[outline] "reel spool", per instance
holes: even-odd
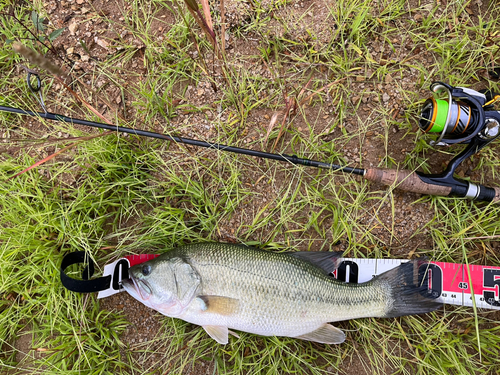
[[[465,134],[471,124],[472,117],[471,107],[465,103],[452,101],[450,106],[447,100],[437,99],[431,97],[424,103],[419,124],[420,129],[425,133],[440,133],[446,135],[461,136]],[[449,120],[447,122],[449,112],[450,113]]]

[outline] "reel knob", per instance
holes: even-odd
[[[487,118],[489,119],[486,119],[486,123],[484,128],[479,134],[479,136],[483,139],[488,140],[496,138],[499,134],[500,130],[500,123],[496,120],[491,118]]]

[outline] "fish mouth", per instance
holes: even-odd
[[[138,280],[132,276],[128,279],[122,280],[122,285],[125,290],[133,297],[139,300],[144,301],[148,300],[152,296],[152,291],[148,284],[143,280]]]

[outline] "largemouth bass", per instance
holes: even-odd
[[[365,317],[392,317],[424,313],[437,309],[442,305],[424,296],[429,286],[425,276],[420,283],[416,282],[419,262],[415,261],[405,263],[365,283],[351,284],[339,281],[328,275],[337,267],[339,253],[317,252],[276,253],[239,245],[216,243],[204,243],[178,247],[150,261],[131,267],[128,279],[123,282],[124,289],[137,300],[167,316],[178,318],[203,327],[208,334],[219,343],[227,344],[229,333],[236,335],[231,329],[267,336],[284,336],[330,344],[342,343],[345,339],[345,332],[327,323]]]

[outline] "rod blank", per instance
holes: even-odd
[[[174,136],[153,132],[112,125],[65,116],[59,114],[29,111],[11,107],[4,106],[0,106],[0,111],[10,112],[33,117],[39,117],[50,120],[82,125],[97,128],[125,133],[146,137],[165,140],[201,147],[213,149],[262,158],[269,159],[301,165],[333,170],[360,175],[365,173],[364,169],[350,167],[327,163],[301,158],[294,155],[281,154],[277,154],[236,147],[215,143],[208,142],[187,138]]]

